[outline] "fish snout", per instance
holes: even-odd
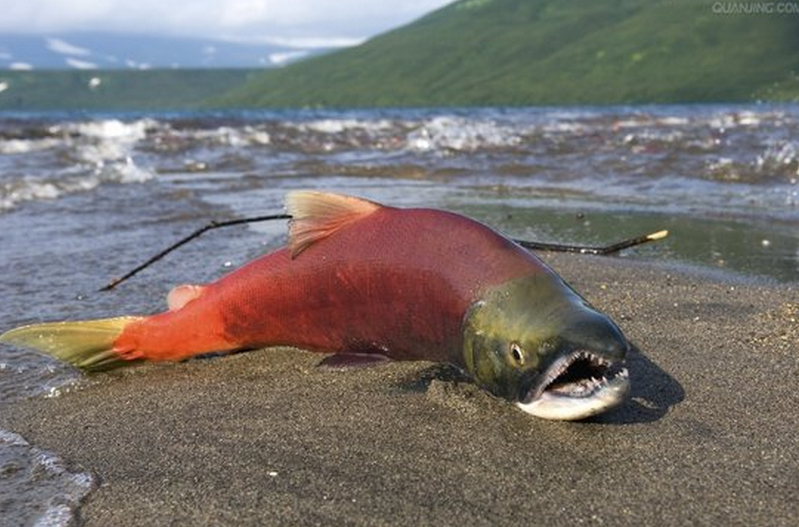
[[[561,338],[571,349],[587,351],[611,363],[624,360],[630,347],[629,342],[618,327],[608,316],[587,307],[578,314],[570,319],[561,333]]]
[[[586,306],[578,312],[564,318],[565,323],[555,340],[558,344],[548,347],[555,352],[549,354],[549,360],[543,360],[548,365],[534,377],[529,379],[526,390],[522,390],[517,406],[526,412],[547,419],[570,420],[583,419],[606,411],[622,404],[630,393],[629,374],[624,361],[630,346],[620,329],[605,315]]]

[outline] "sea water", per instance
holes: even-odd
[[[149,313],[163,308],[168,288],[181,283],[203,283],[285,242],[285,221],[213,230],[110,292],[98,294],[97,289],[178,239],[211,221],[282,212],[283,197],[289,189],[309,188],[351,193],[392,205],[436,207],[466,213],[513,237],[541,241],[600,245],[662,229],[672,232],[666,240],[624,253],[621,257],[721,271],[731,279],[796,281],[799,276],[799,109],[795,104],[586,108],[251,112],[96,115],[70,114],[0,114],[0,331],[33,322]],[[0,514],[9,525],[64,525],[93,484],[91,474],[66,469],[55,453],[43,452],[12,431],[0,431]],[[29,397],[56,397],[83,382],[73,369],[28,351],[0,345],[0,408]]]

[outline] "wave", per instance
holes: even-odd
[[[106,183],[145,183],[164,173],[295,174],[326,172],[333,167],[347,174],[392,175],[414,166],[413,173],[476,173],[502,180],[508,170],[531,185],[561,181],[568,185],[579,179],[607,182],[609,186],[632,179],[672,183],[683,188],[687,200],[694,191],[685,182],[712,181],[722,185],[796,185],[799,177],[799,112],[789,107],[706,107],[552,109],[429,111],[411,110],[308,113],[300,112],[158,115],[129,119],[116,118],[75,121],[0,121],[0,210],[8,210],[28,201],[51,200],[71,193],[88,191]]]
[[[12,209],[22,203],[33,201],[43,201],[54,200],[60,197],[74,193],[90,191],[105,183],[142,183],[154,178],[155,174],[136,165],[131,157],[109,162],[101,161],[96,162],[96,166],[90,170],[74,174],[64,173],[42,178],[30,177],[11,178],[7,181],[0,181],[0,211]]]
[[[24,202],[51,200],[73,193],[90,191],[105,183],[141,183],[155,178],[155,172],[139,165],[134,160],[137,148],[147,137],[149,131],[158,126],[157,121],[146,119],[126,123],[116,119],[86,122],[46,123],[24,129],[28,137],[8,133],[8,127],[0,127],[0,211],[11,209]]]
[[[82,501],[94,487],[96,480],[88,473],[70,471],[62,460],[55,455],[31,445],[18,434],[0,429],[0,460],[4,461],[3,466],[3,484],[0,488],[0,500],[3,504],[4,524],[13,525],[33,525],[37,527],[66,527],[73,524],[76,511]]]
[[[525,134],[523,129],[519,130],[513,126],[500,124],[493,120],[480,120],[476,121],[458,117],[443,116],[434,118],[424,123],[418,128],[405,137],[406,148],[419,151],[456,152],[473,152],[483,148],[490,150],[513,147],[522,143]]]

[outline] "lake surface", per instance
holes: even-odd
[[[0,332],[30,322],[148,313],[164,308],[166,292],[176,284],[208,281],[285,241],[285,222],[254,224],[209,232],[108,294],[96,292],[99,287],[208,221],[282,212],[282,199],[288,189],[310,188],[352,193],[392,205],[438,207],[468,214],[513,237],[539,241],[601,245],[662,229],[670,230],[670,238],[617,256],[654,262],[666,271],[675,266],[722,274],[730,280],[796,281],[799,277],[799,108],[795,105],[594,107],[590,108],[249,112],[113,115],[0,114]],[[41,451],[10,431],[0,431],[0,515],[20,524],[66,525],[75,506],[95,483],[90,475],[66,470],[56,454]],[[26,397],[53,397],[76,386],[80,378],[74,370],[31,352],[0,346],[0,407]]]

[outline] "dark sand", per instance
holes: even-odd
[[[365,370],[339,372],[316,369],[318,355],[290,350],[267,350],[175,365],[149,366],[98,376],[84,388],[54,398],[23,401],[1,412],[0,427],[20,433],[31,443],[59,454],[76,468],[93,472],[101,482],[82,507],[81,520],[88,526],[195,525],[714,525],[799,525],[799,357],[798,286],[751,286],[624,261],[561,255],[547,259],[593,303],[613,316],[640,350],[630,357],[633,397],[623,408],[587,423],[547,422],[532,417],[460,380],[449,369],[425,363],[388,364]]]

